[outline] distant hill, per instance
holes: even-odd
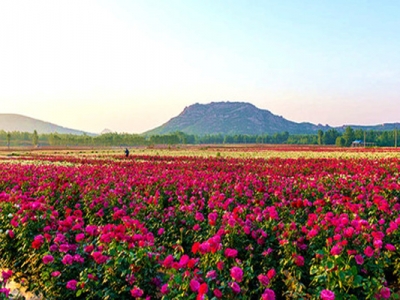
[[[62,134],[66,134],[83,135],[83,134],[94,135],[94,134],[78,130],[67,128],[32,118],[21,115],[15,114],[0,114],[0,130],[3,130],[7,132],[17,131],[24,132],[28,132],[33,133],[34,129],[40,134],[58,133]]]
[[[99,134],[103,135],[101,134],[107,134],[112,133],[112,130],[111,130],[107,128],[106,128]]]
[[[144,133],[148,135],[163,134],[179,131],[189,134],[201,135],[212,134],[247,134],[252,135],[265,134],[273,134],[287,131],[291,134],[307,134],[316,133],[320,129],[325,131],[331,128],[330,126],[316,125],[309,123],[297,123],[273,114],[269,110],[260,109],[250,103],[240,102],[213,102],[209,104],[195,104],[185,108],[178,116],[173,118],[166,123],[156,128]]]

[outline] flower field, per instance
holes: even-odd
[[[98,156],[38,155],[0,159],[0,270],[0,299],[7,299],[9,291],[6,287],[7,280],[25,283],[28,289],[46,299],[326,299],[396,299],[400,269],[400,157],[304,158],[264,158],[137,155],[126,158],[122,156]]]

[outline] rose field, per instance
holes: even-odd
[[[257,158],[246,155],[246,151],[230,149],[239,155],[229,156],[219,152],[215,155],[153,155],[137,152],[126,159],[122,154],[98,155],[94,154],[38,153],[0,157],[0,299],[13,299],[7,284],[12,279],[43,299],[339,299],[399,299],[400,281],[400,152],[359,151],[347,156],[314,149],[312,155]]]

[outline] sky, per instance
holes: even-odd
[[[98,133],[107,128],[114,132],[141,133],[161,125],[194,103],[206,103],[222,101],[237,101],[248,102],[292,121],[339,126],[348,124],[371,125],[400,121],[400,1],[346,0],[284,0],[280,1],[236,0],[118,0],[108,1],[74,0],[24,1],[0,1],[0,113],[16,113],[75,129]]]

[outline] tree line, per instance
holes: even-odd
[[[25,132],[7,132],[0,129],[0,146],[15,147],[23,146],[27,147],[31,146],[35,147],[42,146],[61,146],[65,147],[84,146],[103,147],[116,146],[147,146],[163,144],[167,145],[186,144],[284,144],[311,145],[334,145],[344,147],[348,147],[356,140],[361,141],[361,146],[365,142],[378,146],[397,146],[397,130],[391,131],[378,131],[357,129],[355,130],[349,126],[342,133],[335,129],[330,129],[326,131],[319,130],[316,134],[291,134],[285,132],[270,134],[255,135],[239,134],[230,135],[216,134],[196,135],[177,132],[167,134],[146,136],[139,134],[117,133],[108,133],[95,136],[51,133],[49,134],[39,134],[35,129],[33,133]]]

